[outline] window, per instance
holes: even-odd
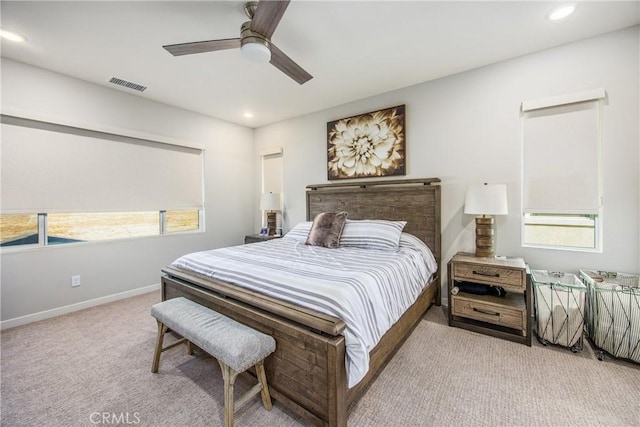
[[[35,246],[53,245],[160,235],[164,234],[200,230],[200,210],[177,210],[165,212],[128,212],[120,213],[116,212],[100,213],[60,213],[27,215],[19,214],[0,214],[0,246],[5,247],[30,245]]]
[[[174,210],[170,211],[166,211],[165,223],[164,227],[165,233],[169,233],[189,231],[196,231],[200,229],[200,215],[201,211],[197,210]]]
[[[602,251],[602,216],[601,137],[602,104],[605,94],[603,89],[600,89],[541,100],[522,102],[523,143],[522,180],[522,241],[525,246]]]
[[[113,212],[105,213],[54,213],[46,215],[47,245],[88,241],[93,241],[159,235],[159,212],[129,212],[123,213]]]
[[[37,245],[39,242],[39,232],[38,215],[34,214],[5,214],[0,216],[0,246]]]
[[[527,244],[540,246],[545,245],[556,247],[579,248],[596,248],[596,216],[592,215],[563,215],[541,214],[524,214],[524,240]]]
[[[275,193],[280,194],[280,202],[283,203],[283,153],[282,148],[277,148],[263,153],[261,157],[262,169],[261,183],[262,185],[262,193]],[[282,219],[281,212],[276,212],[276,233],[282,233]],[[262,224],[266,226],[266,212],[262,211]]]
[[[0,233],[2,246],[43,245],[149,236],[188,231],[197,231],[202,228],[203,208],[203,150],[168,142],[144,139],[9,116],[1,115],[2,147]]]

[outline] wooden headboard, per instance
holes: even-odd
[[[343,182],[331,184],[308,185],[306,193],[307,220],[311,221],[320,212],[348,212],[348,219],[378,219],[407,221],[404,231],[413,234],[425,242],[431,249],[439,265],[441,261],[441,234],[440,211],[441,206],[439,178],[427,178],[423,179],[415,179],[380,181],[364,182]]]

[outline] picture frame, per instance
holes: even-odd
[[[333,121],[327,123],[327,170],[328,180],[406,175],[405,104],[366,113]]]
[[[269,228],[265,227],[264,227],[260,229],[259,235],[262,236],[268,236],[269,234]]]

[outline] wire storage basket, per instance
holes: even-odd
[[[582,351],[585,319],[587,286],[575,275],[570,273],[552,272],[541,270],[533,270],[531,274],[534,293],[535,319],[535,332],[540,342],[545,345],[549,343],[556,344],[570,348],[573,352]]]
[[[580,269],[580,275],[588,287],[587,333],[591,341],[596,348],[596,355],[600,360],[604,360],[604,351],[615,357],[627,359],[640,363],[640,275],[632,274],[585,269]]]

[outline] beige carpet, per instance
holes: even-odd
[[[640,365],[608,358],[600,363],[589,346],[578,355],[559,347],[526,346],[446,326],[446,316],[441,308],[433,307],[365,395],[349,409],[349,426],[563,426],[567,425],[640,426]],[[125,424],[143,426],[215,426],[223,424],[223,398],[219,365],[203,355],[191,357],[179,348],[163,353],[159,374],[151,374],[150,370],[156,333],[156,322],[149,314],[150,306],[161,299],[158,292],[140,296],[6,331],[1,335],[1,425],[6,426],[81,426]],[[236,426],[296,426],[304,424],[275,401],[272,412],[265,411],[256,397],[236,413]],[[250,387],[250,382],[240,377],[236,390],[240,392]]]

